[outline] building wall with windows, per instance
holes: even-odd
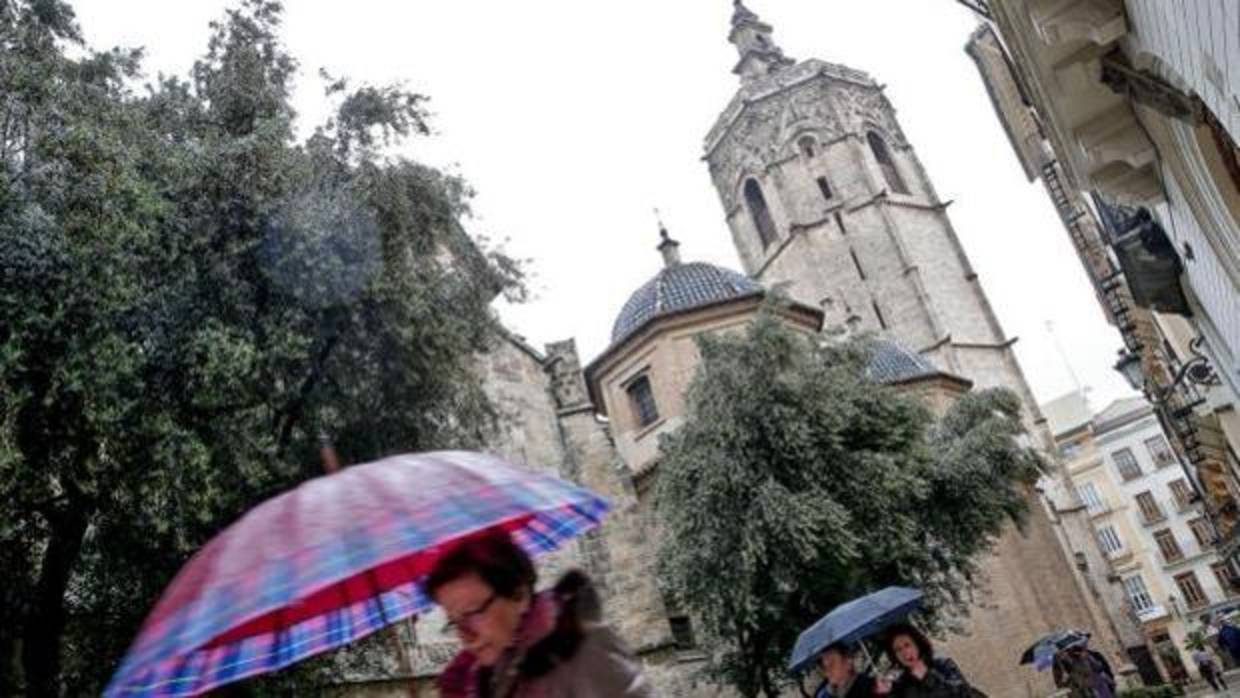
[[[1163,2],[1159,0],[987,0],[973,4],[982,23],[967,44],[1027,177],[1043,181],[1113,323],[1122,335],[1126,351],[1139,358],[1147,393],[1163,403],[1161,417],[1176,450],[1198,474],[1228,557],[1240,552],[1240,525],[1236,452],[1240,452],[1240,250],[1240,75],[1240,4],[1230,0]],[[1178,370],[1200,354],[1218,374],[1215,386],[1172,384]],[[1112,214],[1115,203],[1151,214],[1148,224]]]
[[[1216,550],[1216,532],[1203,514],[1198,487],[1171,448],[1151,406],[1141,398],[1120,400],[1093,415],[1083,428],[1057,424],[1057,437],[1071,483],[1092,523],[1097,545],[1109,563],[1108,577],[1118,585],[1123,597],[1122,613],[1139,624],[1165,678],[1175,678],[1179,673],[1196,674],[1186,643],[1187,634],[1199,628],[1202,615],[1240,603],[1240,598],[1228,580],[1230,567],[1223,563]],[[1044,408],[1053,421],[1063,411],[1052,404]],[[1075,394],[1066,398],[1085,401]]]

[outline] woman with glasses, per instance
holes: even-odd
[[[582,572],[569,572],[551,589],[535,593],[537,573],[529,557],[504,533],[493,533],[467,541],[441,557],[427,579],[426,590],[444,610],[464,648],[438,679],[442,698],[651,698],[655,695],[640,671],[640,666],[613,631],[601,622],[600,604],[594,587]]]

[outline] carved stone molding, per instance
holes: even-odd
[[[1029,0],[1029,15],[1041,39],[1048,45],[1060,44],[1075,40],[1082,40],[1102,46],[1108,46],[1127,34],[1128,29],[1122,0]]]
[[[546,369],[551,379],[551,389],[558,409],[565,410],[590,405],[574,339],[546,344],[547,359]]]
[[[1104,192],[1126,201],[1149,201],[1161,196],[1161,187],[1156,168],[1156,150],[1138,122],[1130,106],[1125,103],[1120,103],[1091,120],[1076,127],[1074,134],[1085,155],[1087,172],[1096,186]]]

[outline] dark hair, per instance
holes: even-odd
[[[892,664],[897,667],[903,667],[894,649],[894,640],[901,635],[909,636],[917,648],[920,660],[928,666],[932,664],[934,657],[933,647],[929,639],[919,630],[910,624],[901,623],[888,627],[883,642],[884,648]]]
[[[537,573],[529,556],[514,543],[510,535],[502,530],[494,530],[466,540],[442,555],[432,569],[425,584],[427,594],[433,597],[442,586],[469,574],[475,574],[499,596],[511,599],[519,598],[523,591],[531,593],[537,580]]]
[[[847,659],[851,659],[857,650],[857,646],[851,643],[835,642],[829,645],[819,653],[819,658],[831,652],[837,653]]]

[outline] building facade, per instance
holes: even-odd
[[[1219,529],[1223,555],[1233,557],[1240,543],[1236,452],[1240,442],[1240,312],[1240,161],[1236,144],[1240,128],[1240,72],[1227,68],[1240,65],[1240,6],[1226,0],[1171,4],[1150,0],[993,0],[965,2],[983,21],[967,45],[1027,177],[1042,180],[1109,316],[1125,345],[1118,366],[1149,397],[1176,453],[1194,470],[1203,487],[1205,512]]]
[[[1108,562],[1101,576],[1122,593],[1122,616],[1138,624],[1162,675],[1168,679],[1197,678],[1188,643],[1189,633],[1202,630],[1202,618],[1240,605],[1233,569],[1217,553],[1215,529],[1203,513],[1199,486],[1174,453],[1152,407],[1143,398],[1122,399],[1092,415],[1084,395],[1075,391],[1045,406],[1078,501],[1091,520],[1097,544]]]

